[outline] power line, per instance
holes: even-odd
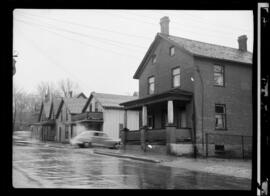
[[[23,35],[26,39],[27,40],[31,43],[32,43],[32,44],[40,53],[41,54],[45,57],[55,65],[56,65],[56,67],[60,68],[60,71],[64,71],[73,77],[74,77],[88,88],[88,83],[87,85],[76,76],[74,75],[65,68],[64,68],[57,63],[43,50],[39,47],[38,47],[34,41],[30,39],[25,35],[23,31],[20,31],[23,33],[19,35]]]
[[[28,13],[20,13],[23,14],[30,15],[32,16],[41,18],[49,20],[62,22],[65,23],[79,26],[91,29],[105,31],[105,32],[109,32],[113,33],[120,34],[127,36],[142,38],[147,39],[151,39],[151,37],[149,37],[138,35],[131,34],[120,32],[110,30],[98,27],[96,27],[88,25],[76,23],[72,21],[69,21],[61,20],[57,18],[51,18],[53,17],[47,18],[49,17],[44,18],[44,17]]]
[[[89,44],[85,42],[65,36],[59,33],[57,33],[51,30],[49,30],[43,27],[39,26],[34,26],[36,27],[44,30],[57,35],[63,38],[67,38],[66,39],[75,41],[87,46],[89,46],[93,48],[97,48],[102,50],[106,50],[122,56],[127,56],[138,59],[138,57],[132,55],[120,53],[118,52],[114,52],[116,51],[105,48],[94,46],[96,45]],[[14,19],[25,24],[27,24],[32,26],[36,25],[34,23],[34,25],[29,22],[26,22],[18,19]],[[119,47],[118,45],[117,47]]]
[[[142,46],[131,43],[127,43],[118,41],[112,40],[105,38],[103,38],[91,35],[78,32],[77,32],[70,30],[54,26],[50,24],[49,23],[49,28],[50,27],[60,30],[74,34],[86,37],[98,39],[104,41],[104,40],[115,43],[124,45],[128,45],[136,47],[145,49],[145,47],[142,47]],[[48,23],[46,24],[47,26],[48,24]],[[40,25],[39,23],[38,25]]]

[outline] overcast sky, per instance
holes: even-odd
[[[35,9],[16,9],[14,12],[13,49],[18,52],[16,67],[17,71],[13,78],[16,84],[28,92],[35,93],[36,87],[41,81],[56,82],[62,79],[69,78],[78,83],[82,91],[88,96],[93,91],[104,93],[108,93],[128,95],[132,95],[134,91],[138,91],[138,80],[133,79],[133,76],[155,36],[160,30],[159,22],[161,17],[166,16],[170,17],[170,34],[181,37],[236,48],[238,48],[237,37],[241,35],[246,34],[248,38],[248,50],[253,52],[253,15],[252,11],[214,11],[148,10],[79,10]]]

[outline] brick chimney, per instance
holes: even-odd
[[[161,18],[160,21],[161,33],[164,34],[169,35],[169,24],[170,20],[168,16],[165,16]]]
[[[239,50],[240,50],[244,52],[248,51],[247,50],[247,39],[248,39],[246,35],[242,35],[238,37]]]

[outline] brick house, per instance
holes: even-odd
[[[74,122],[83,127],[80,128],[83,130],[93,130],[102,131],[106,133],[111,137],[116,139],[120,138],[120,130],[123,130],[125,116],[124,115],[124,107],[119,105],[120,103],[133,100],[139,98],[135,96],[118,95],[114,94],[109,94],[92,92],[89,97],[82,110],[82,114],[74,115],[73,118]],[[139,111],[127,111],[126,114],[128,117],[127,127],[130,129],[139,129]]]
[[[87,100],[83,97],[78,97],[80,98],[74,97],[70,97],[68,98],[62,98],[55,114],[56,124],[56,141],[66,143],[68,143],[70,139],[76,135],[76,122],[74,122],[73,117],[73,116],[81,113],[82,109],[85,104]]]
[[[163,145],[165,150],[169,153],[181,155],[184,154],[215,155],[219,153],[235,155],[250,154],[251,150],[252,132],[252,53],[247,51],[247,37],[244,35],[238,38],[239,49],[233,48],[201,42],[170,35],[169,32],[169,17],[164,17],[160,19],[161,31],[155,37],[133,77],[139,80],[139,99],[127,102],[121,103],[126,110],[133,110],[140,111],[140,130],[123,132],[123,141],[126,145],[139,141],[143,150],[146,150],[147,143]]]

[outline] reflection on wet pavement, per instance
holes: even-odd
[[[13,146],[13,162],[14,166],[21,168],[29,174],[42,182],[46,188],[91,188],[136,189],[231,189],[250,190],[251,181],[247,179],[211,174],[203,172],[198,172],[168,167],[153,163],[142,162],[138,161],[121,159],[114,157],[93,154],[87,149],[73,149],[57,148],[37,146]]]

